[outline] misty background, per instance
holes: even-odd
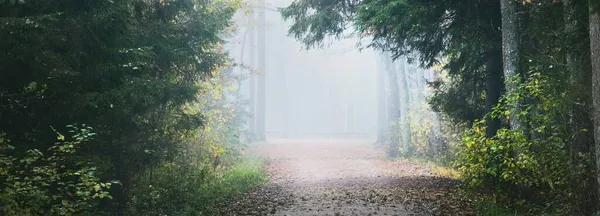
[[[316,136],[351,136],[372,139],[376,138],[378,131],[378,114],[388,114],[378,110],[378,86],[387,85],[378,79],[378,73],[386,73],[385,64],[391,62],[390,58],[369,48],[361,47],[359,38],[349,32],[349,38],[332,41],[319,48],[307,49],[293,37],[288,36],[288,30],[292,22],[283,20],[277,8],[285,6],[291,2],[280,1],[280,5],[273,5],[238,12],[235,17],[235,31],[226,44],[226,48],[235,63],[243,66],[234,67],[234,73],[241,78],[239,98],[247,103],[248,119],[247,130],[252,131],[259,126],[261,100],[260,99],[260,78],[264,75],[264,127],[266,136],[287,137]],[[421,69],[414,64],[409,64],[401,59],[396,62],[407,64],[397,65],[413,72],[407,73],[409,92],[405,95],[414,101],[410,106],[414,109],[427,109],[425,98],[428,96],[426,82],[435,79],[433,71]],[[265,42],[261,43],[261,31],[264,31]],[[261,58],[265,58],[263,67],[261,64]],[[264,12],[264,21],[260,16]]]

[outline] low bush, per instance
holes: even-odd
[[[492,117],[497,118],[507,119],[511,116],[509,104],[517,100],[527,99],[536,103],[522,104],[522,112],[516,114],[527,126],[522,130],[500,129],[494,137],[486,138],[485,129],[485,121],[478,121],[464,136],[461,149],[454,164],[459,170],[464,178],[466,185],[472,188],[488,190],[493,193],[493,202],[499,206],[504,206],[529,214],[554,213],[564,215],[577,214],[578,206],[585,202],[581,192],[590,188],[589,177],[585,174],[589,167],[590,155],[580,154],[576,157],[572,157],[568,146],[572,135],[557,120],[561,119],[567,100],[561,95],[552,93],[553,85],[548,78],[538,74],[532,74],[528,80],[522,84],[515,93],[506,95],[501,104],[495,108]]]
[[[140,185],[143,185],[135,190],[130,206],[128,214],[133,215],[211,215],[212,207],[229,201],[236,196],[261,186],[267,181],[267,175],[262,163],[258,158],[246,157],[237,164],[230,168],[226,169],[215,169],[211,166],[200,167],[192,166],[185,166],[173,164],[167,164],[155,170],[152,181],[147,180]]]
[[[0,211],[9,216],[44,215],[97,215],[96,208],[102,199],[110,199],[109,190],[113,184],[118,184],[118,182],[101,182],[97,176],[96,167],[92,164],[83,159],[76,157],[75,153],[79,147],[92,139],[95,134],[91,132],[91,127],[68,126],[72,135],[69,139],[57,132],[58,142],[46,151],[35,149],[26,150],[21,156],[15,156],[14,149],[4,137],[0,135]]]

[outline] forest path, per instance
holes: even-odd
[[[472,215],[471,208],[467,201],[461,199],[455,192],[458,182],[447,178],[436,176],[429,168],[407,162],[386,160],[384,153],[370,147],[372,142],[361,140],[270,140],[269,143],[263,143],[252,149],[260,156],[267,160],[270,181],[266,187],[239,198],[224,210],[223,215],[366,215]]]

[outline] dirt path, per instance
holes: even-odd
[[[254,150],[268,161],[268,169],[270,176],[270,183],[264,188],[248,194],[234,202],[222,213],[226,215],[473,215],[468,202],[459,198],[454,191],[459,182],[434,175],[429,169],[411,163],[385,160],[383,152],[370,148],[370,141],[350,140],[272,140],[267,144],[262,144]]]

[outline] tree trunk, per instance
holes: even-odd
[[[289,119],[290,121],[289,114],[288,101],[287,76],[286,65],[287,67],[287,58],[286,54],[287,48],[285,40],[281,39],[280,50],[280,58],[281,56],[280,64],[281,82],[282,90],[281,94],[282,108],[282,132],[281,130],[282,137],[287,138],[289,130]]]
[[[597,185],[600,185],[600,12],[593,10],[593,4],[590,4],[590,15],[589,19],[590,39],[590,44],[592,72],[592,100],[593,98],[594,135],[596,146],[595,144],[596,166],[596,175]],[[600,208],[600,204],[597,200],[596,207]],[[597,194],[600,194],[600,186],[597,189]],[[600,213],[600,209],[597,209],[598,210]]]
[[[589,78],[591,75],[590,65],[589,40],[585,39],[589,37],[586,27],[587,24],[581,15],[585,13],[586,9],[586,4],[581,4],[581,2],[574,0],[565,0],[563,3],[566,41],[570,43],[566,51],[566,58],[567,66],[570,76],[571,96],[575,101],[569,114],[569,126],[572,134],[576,134],[570,146],[573,159],[577,159],[580,152],[588,152],[591,148],[590,143],[593,143],[593,137],[591,132],[580,132],[581,128],[591,129],[593,127],[589,111],[589,104],[591,104],[591,92],[587,91],[592,87],[592,82]],[[583,50],[577,47],[585,47]]]
[[[404,150],[404,155],[411,155],[411,144],[412,140],[410,118],[409,113],[411,102],[417,101],[415,99],[411,100],[411,94],[409,86],[409,77],[410,79],[409,67],[407,67],[407,63],[405,57],[397,60],[399,64],[402,73],[401,74],[400,84],[402,93],[402,101],[400,104],[400,122],[402,134],[402,138]]]
[[[393,157],[399,156],[399,140],[401,131],[400,130],[398,121],[400,117],[399,103],[400,105],[399,96],[398,85],[397,72],[392,60],[388,53],[384,52],[383,54],[383,61],[385,65],[386,71],[388,72],[389,88],[389,101],[388,105],[389,121],[389,131],[388,152],[388,156]]]
[[[377,69],[377,86],[378,90],[377,94],[378,98],[378,126],[377,143],[385,143],[386,136],[386,132],[388,128],[388,121],[386,113],[386,99],[385,76],[385,69],[384,65],[383,60],[380,55],[378,55],[377,64],[378,68]]]
[[[502,76],[502,56],[500,50],[492,50],[487,54],[486,71],[487,75],[486,80],[486,113],[489,115],[486,119],[487,124],[486,135],[488,137],[492,137],[496,135],[496,133],[500,127],[501,123],[499,119],[488,117],[494,107],[498,102],[501,94]]]
[[[258,77],[257,107],[256,122],[256,132],[257,134],[256,139],[259,141],[265,141],[265,132],[266,110],[266,18],[265,9],[259,9],[258,18],[258,38],[257,42],[258,50],[258,67],[261,73]],[[264,1],[265,0],[261,1],[261,5],[264,5]]]
[[[517,8],[517,0],[501,0],[502,32],[503,67],[504,75],[504,80],[507,94],[508,93],[514,92],[520,83],[519,72],[519,58],[520,54],[519,47],[519,26]],[[510,104],[510,118],[509,120],[511,129],[518,129],[522,128],[522,123],[518,115],[520,111],[520,104],[518,100]],[[513,80],[511,79],[517,79],[517,83]]]
[[[255,70],[251,70],[249,74],[249,105],[248,103],[249,109],[249,127],[248,132],[249,136],[249,140],[254,140],[256,135],[256,109],[255,111],[256,103],[256,75],[254,71]],[[256,27],[252,26],[249,31],[249,65],[252,69],[256,68]],[[251,15],[250,13],[251,20],[254,20],[254,15],[253,11]]]

